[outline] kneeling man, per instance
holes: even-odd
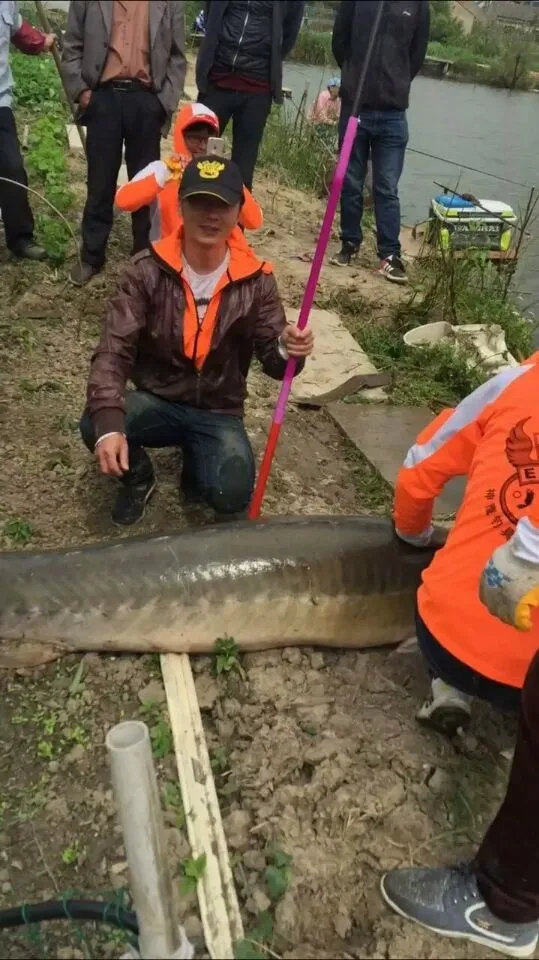
[[[156,242],[131,260],[108,307],[99,344],[92,357],[87,390],[87,405],[81,421],[81,433],[86,446],[95,453],[102,473],[121,480],[112,515],[113,523],[129,526],[142,518],[146,503],[155,489],[155,475],[146,448],[177,446],[183,450],[182,490],[187,497],[203,499],[220,516],[236,516],[246,511],[254,486],[255,462],[243,421],[247,376],[254,353],[266,374],[275,379],[283,378],[287,357],[296,357],[298,372],[313,348],[312,333],[287,324],[271,265],[257,258],[252,249],[234,238],[245,189],[237,166],[220,156],[197,157],[185,169],[179,193],[181,223],[178,232]],[[129,379],[136,389],[125,390]]]

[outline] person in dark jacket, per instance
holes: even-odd
[[[305,4],[296,0],[208,0],[205,5],[206,32],[198,53],[196,72],[198,99],[218,114],[222,134],[231,118],[233,123],[232,158],[239,168],[246,186],[251,189],[260,144],[272,102],[282,103],[282,62],[294,47],[302,21]]]
[[[423,64],[427,48],[430,20],[428,0],[385,0],[378,32],[369,64],[359,105],[360,123],[346,175],[341,198],[341,250],[331,262],[341,266],[348,265],[356,255],[362,242],[363,189],[370,151],[372,162],[373,185],[380,273],[390,281],[403,283],[407,280],[400,249],[400,211],[398,184],[402,172],[408,136],[407,111],[411,83]],[[343,0],[338,11],[333,30],[332,47],[335,58],[341,69],[341,109],[339,135],[341,145],[355,99],[380,0]]]
[[[161,136],[166,136],[183,89],[186,70],[184,50],[184,3],[177,0],[104,0],[99,2],[71,0],[62,54],[62,70],[65,83],[73,101],[77,104],[80,123],[86,126],[87,160],[87,195],[82,221],[82,242],[80,258],[71,271],[71,281],[78,286],[84,285],[103,269],[106,258],[106,249],[113,222],[114,200],[123,151],[129,180],[152,161],[159,161]],[[143,207],[132,214],[133,254],[147,247],[150,227],[149,207]]]
[[[187,498],[203,499],[220,517],[234,517],[244,512],[251,498],[255,473],[254,457],[242,420],[247,376],[254,352],[267,376],[282,380],[289,355],[298,359],[298,372],[313,348],[312,333],[287,324],[271,265],[258,259],[240,234],[240,243],[235,230],[245,190],[240,173],[234,163],[219,156],[197,157],[184,170],[179,193],[182,223],[176,232],[156,242],[131,260],[108,307],[100,340],[92,359],[87,390],[87,406],[80,425],[83,442],[94,452],[102,472],[121,481],[112,517],[115,524],[128,525],[140,520],[156,484],[152,464],[144,448],[177,446],[183,449],[182,489]],[[136,389],[125,392],[128,379]]]
[[[46,250],[36,242],[34,236],[34,222],[26,188],[28,181],[20,149],[12,106],[13,79],[9,63],[10,42],[22,53],[36,55],[51,50],[55,41],[55,34],[44,34],[33,27],[20,16],[17,3],[10,0],[1,0],[0,5],[0,176],[7,179],[0,181],[0,206],[7,247],[14,256],[36,261],[46,259]]]

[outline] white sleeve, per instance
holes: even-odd
[[[539,565],[539,529],[532,523],[528,517],[524,517],[519,520],[512,539],[511,540],[512,550],[514,557],[526,562]]]

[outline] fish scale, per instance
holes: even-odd
[[[433,548],[417,550],[397,541],[389,520],[367,517],[330,516],[275,519],[256,523],[221,524],[166,536],[133,538],[96,546],[38,553],[25,551],[0,554],[0,667],[30,666],[49,661],[68,652],[100,651],[107,652],[210,652],[219,636],[230,634],[244,651],[291,645],[314,645],[361,648],[399,642],[414,633],[415,596],[422,572],[432,558]]]

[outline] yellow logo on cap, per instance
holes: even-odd
[[[225,164],[218,161],[213,161],[205,160],[198,163],[197,165],[200,175],[203,179],[209,179],[213,180],[218,178],[220,174],[225,168]]]

